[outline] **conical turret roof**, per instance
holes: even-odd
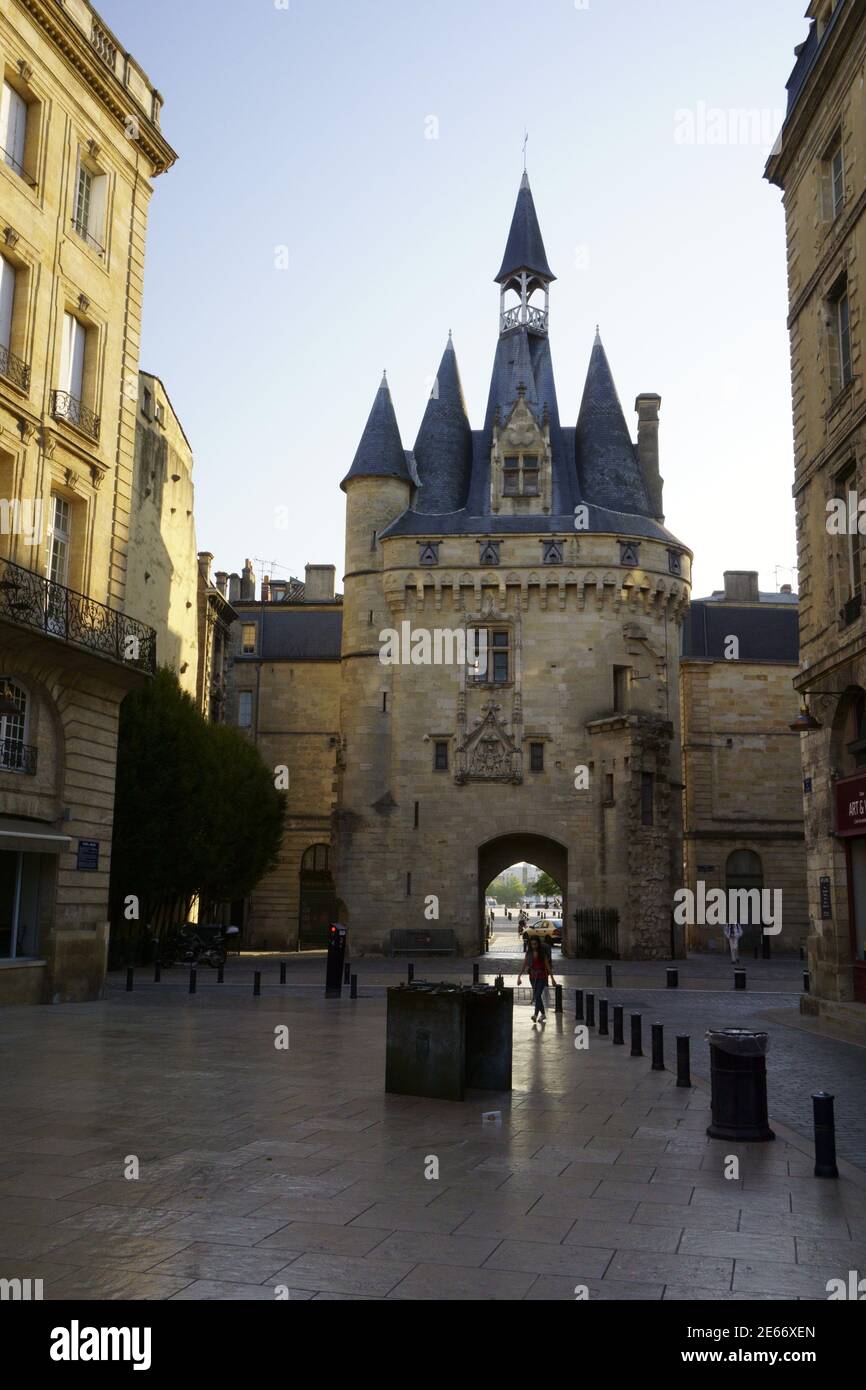
[[[576,430],[576,459],[582,495],[590,502],[621,511],[651,515],[646,488],[636,451],[628,429],[605,350],[597,331],[590,359]]]
[[[343,490],[349,478],[362,477],[392,477],[411,482],[386,375],[384,373],[351,467],[341,483]]]
[[[460,510],[465,504],[472,464],[472,436],[461,384],[453,343],[450,334],[425,411],[415,445],[414,456],[419,483],[413,509],[423,513],[445,513]]]
[[[548,283],[556,278],[548,265],[546,254],[527,174],[524,170],[519,190],[501,268],[495,279],[500,285],[521,270],[532,272]]]

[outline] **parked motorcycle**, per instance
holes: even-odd
[[[186,923],[170,930],[165,937],[156,939],[159,962],[163,968],[169,968],[177,963],[192,965],[205,964],[215,968],[225,964],[230,938],[239,934],[239,928],[235,926],[207,925],[195,923]]]

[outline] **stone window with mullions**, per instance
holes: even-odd
[[[540,460],[538,454],[519,454],[504,456],[502,470],[504,496],[521,496],[536,497],[540,495]]]
[[[512,633],[510,628],[478,628],[476,640],[481,666],[477,673],[472,676],[473,682],[479,684],[508,684],[513,678],[513,660]],[[486,633],[486,642],[482,637],[481,633]]]

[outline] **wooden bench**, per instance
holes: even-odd
[[[392,929],[390,935],[390,956],[405,954],[457,954],[457,944],[453,929],[436,928],[427,930],[419,929]]]

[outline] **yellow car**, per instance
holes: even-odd
[[[540,919],[537,924],[530,922],[524,930],[523,935],[524,946],[528,946],[529,942],[533,936],[537,936],[540,940],[546,940],[551,944],[562,945],[562,919],[550,918],[548,919]]]

